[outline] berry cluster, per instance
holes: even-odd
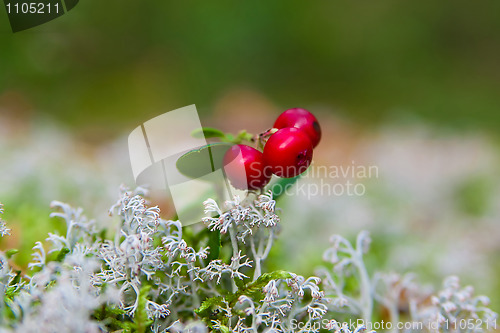
[[[291,178],[301,174],[308,168],[312,160],[313,149],[319,143],[321,136],[321,129],[315,116],[306,109],[298,108],[293,108],[285,111],[277,118],[272,129],[259,136],[259,143],[265,143],[260,140],[267,140],[263,148],[263,152],[247,145],[239,144],[231,147],[226,153],[223,160],[224,171],[234,187],[240,189],[256,190],[264,187],[271,178],[272,174],[285,178]]]

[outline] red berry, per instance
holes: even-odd
[[[313,148],[312,144],[308,136],[301,130],[291,127],[287,127],[279,130],[270,136],[264,148],[264,156],[265,162],[274,174],[280,177],[289,178],[294,177],[304,172],[309,166],[312,160]]]
[[[232,146],[225,154],[223,160],[224,170],[232,185],[236,188],[244,190],[256,190],[264,187],[269,181],[271,177],[271,172],[266,172],[263,154],[259,151],[249,146],[240,144]]]
[[[294,127],[303,130],[307,134],[311,141],[313,147],[316,147],[319,142],[321,138],[321,129],[318,122],[316,118],[312,113],[305,109],[299,108],[293,108],[285,111],[275,120],[274,128],[282,129],[280,128]]]

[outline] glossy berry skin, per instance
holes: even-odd
[[[309,166],[312,160],[313,151],[313,147],[309,138],[302,130],[292,127],[287,127],[279,130],[270,136],[264,148],[264,159],[266,164],[274,174],[280,177],[287,178],[294,177],[304,172]]]
[[[263,188],[269,181],[271,177],[269,170],[266,171],[264,160],[263,153],[249,146],[240,144],[232,146],[225,154],[223,160],[224,170],[231,183],[235,188],[243,190],[255,190]]]
[[[303,130],[307,134],[310,139],[314,148],[317,146],[321,138],[321,129],[318,121],[314,115],[306,109],[298,108],[293,108],[285,111],[275,120],[274,128],[282,129],[280,128],[294,127]]]

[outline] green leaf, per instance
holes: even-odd
[[[223,158],[225,153],[233,144],[222,143],[212,143],[189,152],[183,155],[177,160],[176,165],[177,169],[185,176],[195,179],[205,176],[223,167]]]
[[[235,283],[238,288],[238,289],[242,289],[245,288],[245,282],[243,280],[239,279],[234,279]]]
[[[14,255],[18,253],[20,251],[17,249],[11,249],[7,250],[5,254],[6,254],[7,259],[9,259]]]
[[[62,262],[63,261],[65,257],[70,251],[69,249],[65,247],[66,248],[62,248],[58,253],[54,261],[58,262]]]
[[[262,289],[269,281],[279,279],[288,279],[292,277],[289,272],[279,270],[268,273],[263,273],[255,282],[249,283],[246,287],[239,290],[234,294],[228,297],[229,302],[231,307],[235,305],[239,297],[243,295],[249,296],[251,298],[255,298],[256,294],[260,293]]]
[[[106,327],[109,331],[116,332],[116,330],[122,329],[131,329],[131,322],[124,322],[122,319],[126,312],[118,307],[113,305],[104,304],[99,308],[93,311],[93,317],[99,321],[106,321]]]
[[[239,289],[236,293],[228,295],[224,298],[221,296],[212,297],[205,300],[197,310],[193,311],[197,314],[209,324],[213,316],[213,311],[219,306],[224,306],[224,301],[229,302],[230,307],[233,308],[241,295],[246,295],[253,299],[260,294],[262,289],[269,281],[279,279],[286,279],[291,278],[291,274],[288,272],[280,270],[262,274],[256,281],[255,281]],[[220,312],[217,316],[224,316]],[[216,318],[220,320],[224,318]]]
[[[270,191],[271,189],[273,195],[273,199],[275,200],[282,196],[286,191],[289,187],[293,186],[301,176],[302,175],[298,175],[298,176],[291,178],[281,178],[273,184],[271,186]]]
[[[253,135],[249,133],[245,130],[240,131],[236,136],[232,134],[228,133],[224,133],[223,131],[213,128],[209,127],[201,127],[203,128],[196,129],[191,132],[191,136],[202,139],[205,138],[219,138],[223,142],[238,144],[244,141],[252,141]]]
[[[17,284],[21,282],[22,272],[20,270],[16,270],[18,271],[14,271],[16,272],[16,275],[13,280],[12,278],[11,284],[14,285],[12,284]]]
[[[21,271],[16,271],[16,275],[10,285],[5,288],[4,291],[4,295],[6,300],[13,300],[15,296],[17,296],[21,290],[22,289],[21,276]]]
[[[195,309],[194,312],[201,317],[207,319],[210,317],[212,310],[215,306],[222,306],[223,304],[223,297],[219,296],[215,296],[217,297],[212,297],[207,299],[201,304],[199,308]]]
[[[144,285],[140,290],[137,309],[134,315],[134,321],[133,325],[137,333],[145,333],[148,327],[152,324],[152,320],[148,318],[146,307],[147,301],[147,297],[151,288],[149,285]]]
[[[203,128],[196,129],[191,132],[191,136],[195,138],[212,138],[216,137],[221,138],[225,137],[227,135],[225,133],[217,129],[209,127],[201,127]]]
[[[219,258],[221,246],[221,238],[220,231],[218,230],[214,230],[209,233],[208,247],[209,246],[210,247],[209,254],[207,258],[208,262]]]
[[[230,330],[227,326],[223,325],[220,325],[219,328],[221,332],[225,333],[229,333],[230,331]]]
[[[238,144],[244,141],[248,141],[249,143],[252,139],[253,137],[254,136],[246,131],[247,130],[243,130],[238,133],[237,137],[230,141],[236,144]]]

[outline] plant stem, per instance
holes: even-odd
[[[360,278],[361,299],[362,317],[367,324],[371,319],[373,309],[372,290],[370,280],[361,253],[362,249],[358,249],[355,253],[355,263],[358,269],[359,274]]]
[[[236,232],[234,224],[231,224],[229,231],[231,242],[233,250],[233,256],[235,259],[238,255],[239,254],[237,241],[236,236]],[[237,291],[237,289],[238,289],[234,280],[232,280],[233,289],[233,293]]]

